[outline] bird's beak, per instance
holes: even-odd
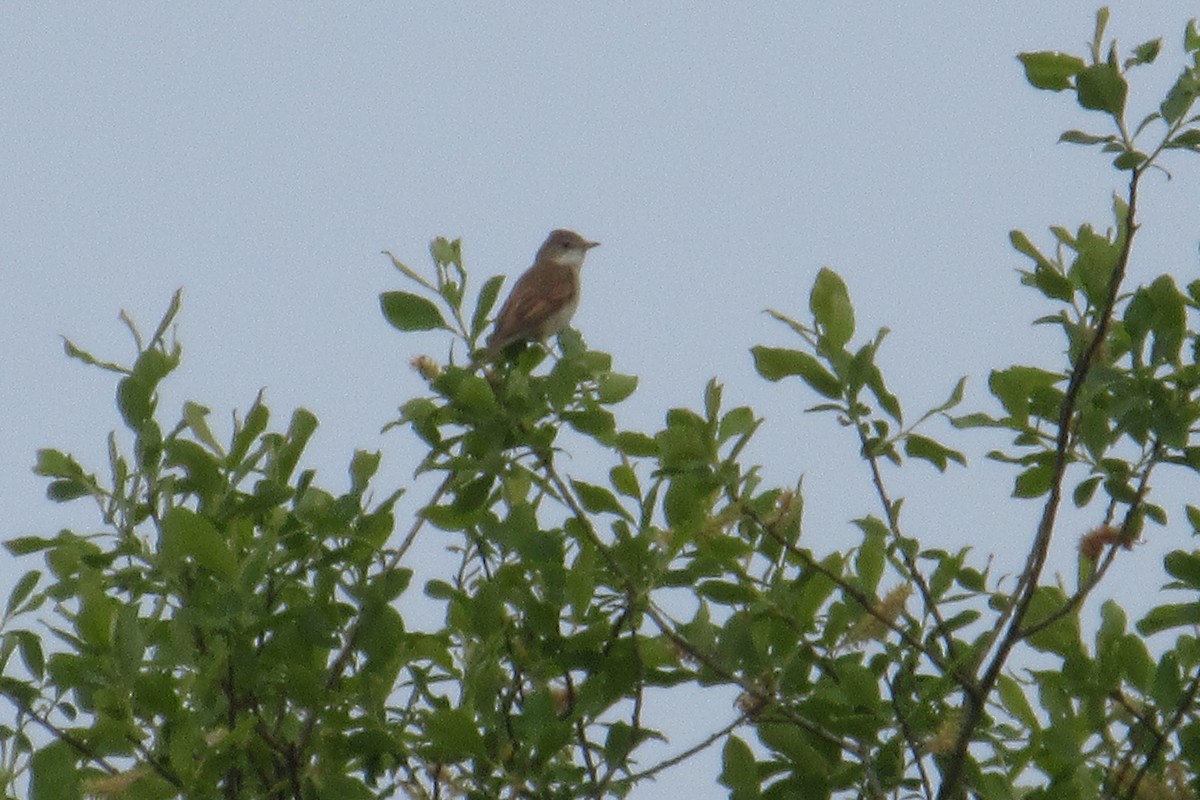
[[[600,242],[589,241],[584,243],[584,250],[589,250],[595,247],[600,245]]]

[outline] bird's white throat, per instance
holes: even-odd
[[[553,259],[554,263],[571,268],[577,271],[582,267],[586,254],[586,250],[571,248],[555,255]]]

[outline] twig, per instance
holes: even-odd
[[[897,718],[897,725],[909,750],[913,763],[917,769],[926,798],[933,798],[933,789],[923,761],[920,744],[913,732],[903,711],[900,706],[893,680],[885,674],[884,679],[890,694],[889,700]]]
[[[746,722],[748,718],[744,714],[695,745],[645,770],[629,775],[629,781],[635,782],[650,778],[685,761],[706,749],[727,736],[738,727]]]
[[[1016,587],[1017,601],[1003,611],[995,627],[1004,632],[979,685],[980,695],[967,697],[961,728],[951,756],[947,759],[937,800],[950,800],[961,796],[968,748],[973,734],[983,715],[986,698],[995,684],[1012,650],[1021,639],[1021,631],[1047,558],[1061,500],[1063,479],[1068,462],[1073,420],[1083,385],[1107,337],[1121,285],[1125,276],[1136,231],[1137,189],[1144,165],[1133,170],[1130,178],[1124,228],[1125,238],[1108,286],[1108,293],[1100,313],[1092,340],[1073,369],[1060,408],[1050,489],[1027,562]]]
[[[26,710],[30,719],[45,729],[56,738],[65,743],[90,760],[109,775],[116,775],[121,772],[87,744],[66,730],[61,728],[28,708]],[[163,775],[164,779],[171,780],[170,775]],[[173,785],[179,786],[177,782]]]
[[[869,451],[861,423],[855,426],[871,470],[874,487],[886,514],[889,531],[897,545],[902,559],[912,579],[917,586],[926,610],[933,619],[938,633],[941,637],[951,661],[958,662],[956,647],[927,581],[910,553],[899,541],[903,538],[894,504],[890,498],[883,481],[877,455]]]
[[[1172,718],[1159,737],[1156,737],[1147,754],[1144,762],[1126,791],[1125,796],[1131,799],[1136,797],[1139,785],[1152,768],[1154,768],[1170,737],[1181,725],[1186,714],[1195,707],[1197,695],[1200,694],[1200,671],[1193,677],[1186,691],[1175,708]]]
[[[676,628],[653,603],[646,602],[645,613],[666,636],[678,647],[728,683],[738,686],[765,705],[770,705],[790,722],[859,759],[869,771],[871,763],[869,753],[857,743],[845,739],[825,729],[815,722],[804,717],[787,707],[777,704],[776,698],[759,687],[729,671],[677,632]],[[632,579],[603,544],[582,507],[568,486],[547,459],[543,464],[543,468],[562,499],[568,506],[599,551],[633,596],[638,596],[637,588]]]
[[[331,664],[325,685],[327,691],[332,689],[340,680],[348,666],[365,618],[360,614],[349,628],[344,644]],[[419,512],[404,540],[396,551],[383,566],[382,574],[387,574],[396,569],[427,519]],[[306,751],[314,731],[317,719],[317,708],[309,708],[297,746],[297,750],[302,753]],[[449,470],[445,479],[431,497],[426,507],[433,505],[445,494],[454,478],[456,473]]]
[[[1142,475],[1134,498],[1127,510],[1117,541],[1113,542],[1109,547],[1102,562],[1082,586],[1058,609],[1044,619],[1023,628],[1018,632],[1021,639],[1027,638],[1043,630],[1074,611],[1100,582],[1112,564],[1119,549],[1124,547],[1131,530],[1135,514],[1140,508],[1148,489],[1148,480],[1155,464],[1158,448],[1157,443],[1154,448],[1155,453]]]
[[[942,673],[953,677],[964,691],[973,695],[978,689],[972,677],[961,670],[961,666],[947,663],[936,653],[892,619],[880,611],[873,599],[836,573],[830,570],[808,553],[780,535],[750,511],[745,512],[788,552],[806,567],[821,574],[836,585],[846,595],[852,599],[868,614],[896,634],[911,648],[927,657]]]

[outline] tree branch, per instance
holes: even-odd
[[[953,800],[964,795],[963,784],[968,748],[975,730],[982,718],[987,697],[995,685],[1012,650],[1022,637],[1022,628],[1047,558],[1060,503],[1072,436],[1072,421],[1077,410],[1081,390],[1107,337],[1122,283],[1126,274],[1136,230],[1137,189],[1142,172],[1148,162],[1131,171],[1124,224],[1124,241],[1109,282],[1107,294],[1091,341],[1072,370],[1059,412],[1051,484],[1031,550],[1015,591],[1017,600],[1002,613],[995,628],[1005,630],[979,684],[980,694],[966,697],[960,731],[952,753],[947,760],[937,800]]]

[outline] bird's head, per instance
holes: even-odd
[[[588,250],[599,245],[599,242],[589,241],[573,231],[562,229],[558,229],[551,232],[539,250],[535,259],[536,263],[552,262],[571,267],[581,266]]]

